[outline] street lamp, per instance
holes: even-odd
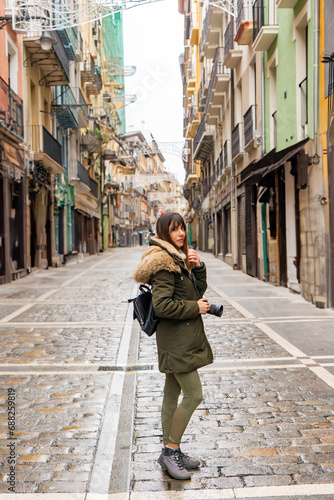
[[[57,44],[57,42],[52,36],[51,32],[49,31],[42,31],[42,33],[40,39],[36,41],[40,46],[42,50],[47,51],[49,51],[53,45]]]

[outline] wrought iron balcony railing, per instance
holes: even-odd
[[[98,183],[93,179],[89,176],[89,173],[87,169],[82,165],[80,161],[77,161],[77,173],[78,177],[82,183],[83,182],[86,186],[88,186],[93,196],[97,197],[98,199]]]
[[[222,47],[218,47],[215,54],[211,75],[206,102],[206,112],[207,112],[210,101],[212,91],[216,76],[224,74],[225,72],[223,61],[223,49]]]
[[[89,185],[92,195],[98,198],[98,184],[94,179],[90,178],[89,179]]]
[[[75,28],[64,28],[66,29],[59,30],[58,33],[62,41],[67,54],[69,60],[74,60],[75,58],[75,54],[77,43],[77,35],[74,29]]]
[[[205,43],[206,43],[208,34],[209,26],[211,11],[212,8],[210,4],[209,6],[205,16],[202,29],[200,47],[200,52],[203,52]]]
[[[253,105],[248,108],[248,109],[244,115],[244,144],[245,146],[249,144],[254,138],[255,126],[255,106]]]
[[[82,109],[85,116],[87,119],[89,116],[88,105],[84,97],[80,88],[78,89],[79,101],[80,106],[81,104],[81,109]]]
[[[244,14],[244,1],[246,0],[238,0],[237,4],[237,8],[236,25],[237,29],[243,19],[245,19]]]
[[[254,4],[253,5],[253,41],[255,40],[261,29],[264,24],[264,9],[263,0],[255,0]]]
[[[2,124],[11,131],[17,134],[22,138],[24,134],[23,123],[23,102],[4,80],[0,76],[0,124]]]
[[[274,0],[268,0],[268,4],[264,6],[264,0],[255,0],[252,8],[253,12],[253,42],[254,42],[262,28],[262,27],[276,24],[276,10]]]
[[[228,141],[226,140],[223,147],[223,170],[225,170],[228,165],[229,158],[228,157]]]
[[[241,134],[241,128],[242,124],[238,123],[234,128],[232,131],[232,159],[234,159],[238,154],[242,152],[241,143],[241,139],[242,135]]]
[[[56,87],[57,91],[57,95],[51,105],[51,110],[56,113],[58,123],[61,129],[64,130],[70,128],[77,128],[78,124],[78,104],[70,86],[62,87]]]
[[[59,32],[52,32],[51,36],[52,36],[57,43],[52,47],[59,61],[66,76],[68,80],[70,79],[69,62],[69,60],[67,52],[61,39],[58,33]]]
[[[224,34],[224,59],[229,51],[229,50],[233,50],[233,42],[234,44],[233,35],[233,18],[229,23],[226,30]]]
[[[202,137],[205,130],[205,113],[204,116],[203,116],[197,132],[194,140],[193,147],[193,151],[195,152]]]
[[[62,146],[44,126],[40,125],[31,125],[31,134],[33,153],[44,153],[53,160],[60,165],[62,165]]]

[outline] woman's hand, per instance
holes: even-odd
[[[210,307],[210,305],[208,301],[208,299],[202,298],[197,301],[197,303],[199,307],[199,313],[201,314],[205,314],[209,311]]]
[[[194,264],[195,267],[199,267],[201,265],[200,258],[196,251],[193,249],[189,248],[188,253],[189,262],[192,264]]]

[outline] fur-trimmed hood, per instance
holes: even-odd
[[[181,266],[184,267],[184,262],[178,250],[171,244],[163,240],[156,238],[151,238],[149,247],[143,254],[141,262],[136,268],[133,274],[135,280],[140,283],[149,283],[151,276],[159,271],[164,270],[181,274]]]

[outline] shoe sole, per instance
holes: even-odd
[[[191,479],[191,476],[187,478],[183,478],[177,477],[168,471],[168,470],[163,461],[162,461],[159,456],[158,462],[162,468],[162,469],[167,471],[170,476],[177,480],[187,480]]]
[[[193,467],[184,465],[184,467],[188,470],[194,470],[200,468],[201,464],[197,465],[199,466],[195,466]]]

